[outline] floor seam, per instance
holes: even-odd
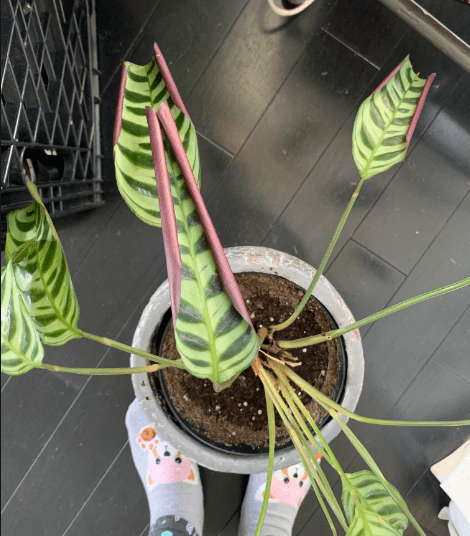
[[[365,246],[359,241],[351,236],[349,240],[350,240],[362,248],[369,253],[373,255],[378,259],[396,271],[402,275],[406,278],[410,274],[407,274],[399,269],[395,266],[386,260],[369,248]]]
[[[324,32],[339,43],[344,46],[353,53],[365,61],[379,71],[382,69],[376,64],[360,53],[352,48],[336,36],[330,33],[327,29],[322,26],[321,29]]]

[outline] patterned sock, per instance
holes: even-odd
[[[267,512],[265,518],[261,536],[291,536],[294,523],[297,512],[311,484],[303,464],[299,463],[273,473]],[[255,532],[260,514],[266,486],[267,473],[258,473],[250,476],[242,507],[238,536],[252,536]],[[318,454],[317,459],[322,457]]]
[[[174,448],[161,437],[147,419],[138,401],[134,400],[127,412],[126,421],[133,460],[146,491],[150,510],[150,536],[193,536],[202,535],[203,519],[203,492],[197,465]]]

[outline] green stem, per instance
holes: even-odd
[[[184,369],[186,368],[182,360],[183,359],[171,360],[156,356],[150,353],[124,344],[105,337],[95,335],[82,331],[81,332],[82,336],[108,346],[124,351],[124,352],[133,354],[137,356],[145,358],[161,365],[165,365],[168,367],[174,367]]]
[[[345,415],[355,420],[366,423],[389,426],[413,426],[417,427],[422,426],[436,427],[447,426],[463,426],[470,425],[470,420],[446,421],[411,421],[387,420],[371,418],[360,416],[338,404],[312,386],[290,369],[286,368],[284,372],[290,379],[306,392],[315,400],[321,404],[328,407],[327,409],[332,408]]]
[[[346,520],[336,499],[328,483],[325,487],[325,478],[320,478],[320,473],[324,476],[323,472],[310,448],[305,440],[301,431],[289,413],[287,407],[280,396],[266,371],[260,366],[261,375],[260,378],[263,384],[268,391],[276,407],[302,460],[314,488],[330,525],[335,535],[336,531],[329,515],[324,505],[320,494],[317,488],[317,484],[328,503],[345,531],[347,532],[348,528]],[[310,450],[311,457],[307,454]]]
[[[409,510],[404,500],[395,488],[389,484],[374,460],[365,447],[346,424],[338,413],[334,410],[329,409],[329,413],[336,421],[355,448],[374,474],[381,482],[389,494],[411,522],[421,536],[426,536],[419,524]]]
[[[272,400],[269,395],[267,388],[265,386],[265,392],[267,411],[269,435],[269,454],[267,478],[264,497],[262,506],[255,534],[255,536],[260,536],[265,517],[267,510],[274,466],[274,458],[276,437],[275,434],[275,418],[273,404]]]
[[[422,294],[406,300],[381,311],[345,327],[322,334],[291,341],[278,341],[277,344],[282,348],[297,348],[321,343],[338,337],[395,312],[415,304],[426,300],[458,289],[470,284],[470,277],[440,288]]]
[[[309,466],[310,460],[307,455],[303,450],[302,446],[299,442],[299,435],[294,436],[295,432],[292,425],[289,424],[289,421],[287,416],[278,405],[276,401],[274,401],[277,409],[283,421],[294,444],[296,449],[299,454],[307,472],[315,493],[331,529],[333,536],[337,536],[336,528],[327,509],[314,475],[315,474]],[[331,497],[336,501],[333,494],[330,498],[325,495],[333,511],[335,511],[331,503]],[[335,512],[337,516],[339,515]]]
[[[302,311],[311,295],[317,283],[320,278],[332,252],[356,199],[364,182],[364,178],[361,178],[343,214],[331,241],[319,267],[318,268],[313,280],[300,303],[289,319],[279,325],[271,326],[270,328],[273,332],[282,330],[288,327],[295,321]]]
[[[160,365],[156,364],[145,367],[115,368],[83,368],[65,367],[43,363],[38,368],[50,370],[56,372],[62,372],[86,375],[120,375],[137,373],[154,372],[162,368],[164,368],[169,365]]]
[[[333,469],[335,469],[342,479],[342,480],[349,489],[352,496],[356,497],[356,491],[354,487],[346,476],[335,456],[321,432],[319,428],[295,392],[290,385],[286,377],[283,373],[282,367],[276,365],[274,368],[277,375],[281,382],[281,388],[283,395],[286,400],[296,419],[309,439],[314,445]],[[299,414],[298,409],[300,409],[305,418],[312,428],[324,447],[322,448],[314,437]]]

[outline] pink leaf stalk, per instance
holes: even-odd
[[[243,299],[223,249],[209,215],[199,190],[191,167],[182,143],[174,120],[168,105],[166,102],[161,104],[157,114],[159,120],[162,125],[171,147],[176,160],[184,178],[202,225],[211,250],[225,291],[229,296],[234,306],[246,321],[252,326],[252,323]],[[162,223],[164,217],[162,212]]]
[[[436,75],[437,74],[433,73],[427,79],[413,115],[406,135],[407,145],[409,147],[410,142],[420,115],[424,105],[424,102],[428,94],[431,85]]]
[[[118,97],[118,103],[117,103],[115,119],[113,134],[113,151],[114,153],[114,148],[119,138],[121,130],[122,125],[122,121],[123,103],[126,84],[127,78],[127,72],[126,67],[124,61],[122,64],[122,71]]]
[[[155,42],[154,47],[155,59],[170,96],[174,104],[190,119],[189,115],[182,100],[172,76],[164,58],[157,44]]]
[[[162,135],[159,122],[155,111],[150,107],[146,107],[146,114],[148,125],[158,193],[161,217],[161,224],[166,256],[170,291],[171,304],[173,315],[173,323],[176,324],[176,320],[179,308],[181,289],[181,280],[182,262],[178,244],[176,219],[167,166]]]

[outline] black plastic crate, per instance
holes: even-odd
[[[51,216],[56,217],[103,205],[100,154],[98,81],[95,12],[93,0],[1,0],[1,214],[2,240],[6,227],[5,216],[9,211],[24,207],[32,201],[25,184],[26,176],[34,181]]]

